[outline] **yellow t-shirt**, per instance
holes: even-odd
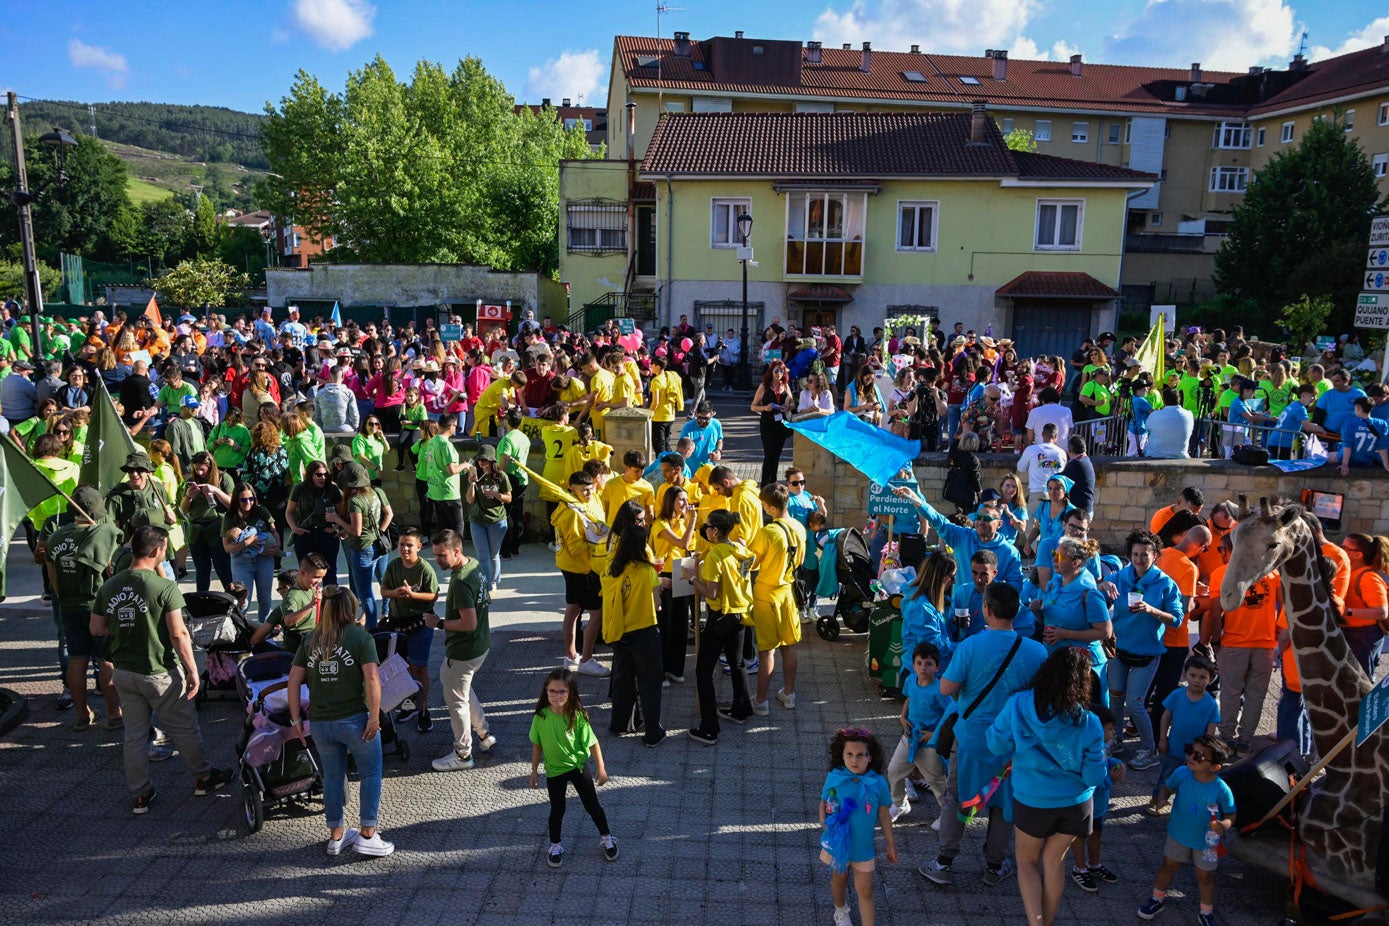
[[[615,382],[613,374],[605,369],[599,368],[590,379],[588,390],[594,397],[595,406],[599,403],[607,403],[613,401]],[[590,418],[596,431],[601,432],[605,414],[605,410],[594,407],[590,412]]]
[[[628,482],[624,476],[610,478],[602,490],[601,495],[607,523],[611,525],[619,508],[628,500],[635,500],[648,510],[648,520],[655,504],[654,489],[644,478],[639,478],[633,482]]]
[[[556,565],[561,571],[585,574],[591,571],[600,573],[607,556],[607,537],[610,532],[604,519],[601,504],[596,498],[592,498],[578,509],[571,503],[561,504],[555,511],[552,518],[561,547],[556,554]]]
[[[569,476],[574,472],[566,467],[566,457],[577,436],[577,431],[573,426],[554,423],[548,423],[541,426],[541,437],[545,450],[545,461],[541,475],[547,480],[562,487],[567,487]],[[552,492],[542,487],[540,497],[547,501],[560,501]]]
[[[627,407],[640,407],[642,403],[642,396],[639,382],[634,386],[630,377],[623,375],[615,376],[612,401],[619,402],[626,400]]]
[[[655,422],[673,422],[678,414],[683,411],[684,405],[683,388],[679,374],[667,369],[663,374],[652,377],[650,385],[651,398],[650,407]]]
[[[559,398],[561,402],[574,406],[581,401],[586,393],[586,388],[582,378],[578,376],[572,376],[568,381],[559,391]]]
[[[620,640],[626,633],[657,625],[655,595],[660,587],[660,577],[650,565],[642,563],[629,563],[616,578],[604,572],[601,577],[603,604],[603,640],[610,644]]]
[[[710,547],[700,568],[700,578],[705,582],[719,582],[719,594],[708,601],[712,609],[725,613],[740,614],[745,616],[744,624],[749,622],[752,603],[751,585],[741,571],[741,561],[746,554],[731,543],[723,542]]]
[[[805,549],[805,536],[803,527],[792,519],[783,516],[762,527],[754,534],[748,549],[754,556],[754,568],[758,572],[753,586],[760,592],[767,592],[784,586],[804,561]],[[792,545],[796,548],[794,557],[789,554],[787,531]]]
[[[739,524],[732,530],[729,538],[735,542],[747,545],[763,523],[763,514],[757,482],[748,480],[735,487],[729,507],[740,515]]]
[[[565,480],[563,484],[567,484],[568,475],[581,470],[584,464],[590,460],[609,461],[614,450],[611,446],[601,441],[594,439],[586,446],[581,445],[575,440],[566,451],[564,456]]]
[[[683,486],[678,487],[684,489],[691,509],[697,508],[700,500],[705,493],[701,486],[692,480],[687,479]],[[668,490],[675,488],[672,484],[664,481],[655,487],[655,495],[654,510],[659,512],[662,507],[664,498]]]
[[[699,534],[699,529],[707,520],[709,513],[716,510],[727,510],[731,509],[730,500],[716,492],[703,492],[696,503],[695,514],[697,526],[694,545],[694,552],[702,553],[710,549],[710,544]]]
[[[486,432],[485,424],[490,420],[495,420],[498,415],[503,396],[509,401],[514,401],[515,395],[514,388],[509,379],[504,377],[495,381],[484,390],[474,407],[475,420],[472,435],[480,435]]]
[[[650,543],[656,559],[666,561],[665,572],[673,571],[670,560],[688,555],[689,550],[674,543],[664,536],[664,532],[668,531],[678,537],[684,538],[689,522],[688,516],[674,516],[668,521],[664,519],[655,519],[650,532]]]

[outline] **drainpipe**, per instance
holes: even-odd
[[[667,237],[666,261],[667,265],[666,294],[667,320],[673,318],[673,294],[672,290],[673,276],[673,203],[672,174],[667,173],[665,180],[667,189],[667,214],[665,222]]]

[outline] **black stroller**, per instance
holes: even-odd
[[[201,704],[209,700],[230,700],[238,697],[237,666],[251,651],[249,643],[254,627],[235,597],[226,592],[189,593],[185,597],[184,619],[195,647],[203,650],[206,656],[196,703]]]
[[[287,698],[272,697],[286,691],[294,654],[286,652],[267,652],[247,657],[240,663],[236,675],[236,688],[247,704],[247,715],[237,747],[238,751],[244,815],[248,829],[252,834],[261,829],[268,809],[282,802],[302,807],[322,794],[323,778],[320,764],[310,739],[307,745],[300,743],[291,726]]]
[[[839,586],[833,614],[819,617],[815,624],[818,636],[827,641],[837,640],[841,632],[840,622],[852,633],[866,633],[869,628],[869,617],[873,603],[873,594],[870,587],[876,573],[870,554],[868,545],[861,531],[849,527],[837,536],[835,570]]]

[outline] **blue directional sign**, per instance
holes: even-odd
[[[1389,248],[1377,248],[1369,251],[1366,265],[1367,269],[1389,269]]]

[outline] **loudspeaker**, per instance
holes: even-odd
[[[1236,806],[1236,827],[1243,827],[1261,820],[1289,791],[1293,782],[1307,774],[1309,766],[1298,750],[1297,744],[1291,740],[1281,740],[1248,755],[1245,760],[1222,769],[1220,776],[1234,794]],[[1279,818],[1291,821],[1290,806],[1279,812]]]

